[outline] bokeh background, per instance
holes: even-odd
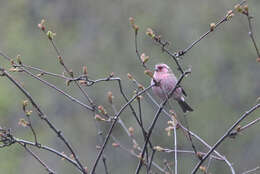
[[[60,49],[68,66],[73,70],[75,74],[80,74],[83,65],[87,65],[89,76],[93,79],[105,77],[112,72],[122,79],[124,89],[130,98],[133,94],[135,87],[127,78],[127,73],[131,73],[137,80],[147,86],[151,80],[143,73],[143,69],[136,56],[134,46],[134,34],[129,24],[128,17],[133,16],[140,28],[138,41],[140,50],[150,56],[148,64],[151,68],[158,62],[168,63],[177,74],[175,63],[149,38],[145,34],[146,29],[150,27],[164,38],[171,42],[170,49],[174,51],[185,48],[202,34],[207,31],[211,22],[215,22],[223,17],[238,1],[234,0],[199,0],[195,1],[185,0],[166,0],[162,1],[138,0],[62,0],[30,0],[8,1],[1,0],[0,5],[0,49],[13,58],[20,53],[24,63],[57,73],[62,73],[63,69],[58,63],[56,54],[47,39],[37,27],[43,17],[47,22],[47,27],[56,33],[55,41]],[[189,114],[188,119],[190,129],[199,135],[212,146],[240,116],[243,112],[256,103],[256,99],[260,96],[260,64],[256,62],[256,54],[248,34],[248,24],[245,16],[237,14],[232,20],[223,25],[192,49],[182,60],[184,67],[192,66],[192,75],[184,80],[183,85],[189,96],[187,100],[191,104],[195,111]],[[35,80],[23,74],[12,73],[14,77],[21,81],[55,125],[62,130],[79,155],[84,164],[90,168],[92,166],[97,153],[96,146],[100,142],[97,136],[97,129],[91,113]],[[217,150],[226,156],[232,163],[235,169],[239,173],[260,165],[260,153],[259,148],[260,140],[258,124],[240,134],[236,139],[227,139]],[[7,79],[0,78],[0,125],[7,128],[11,128],[15,136],[30,140],[34,140],[29,130],[18,125],[19,118],[23,118],[21,103],[25,98]],[[14,145],[0,150],[0,173],[12,174],[47,173],[22,147]],[[134,173],[137,163],[136,159],[120,149],[111,147],[111,140],[105,151],[110,173]],[[87,89],[94,101],[99,105],[104,105],[110,114],[114,114],[106,98],[107,91],[112,91],[114,96],[117,110],[124,102],[115,83],[103,83]],[[68,152],[60,140],[33,114],[33,123],[41,143],[54,147],[61,151]],[[33,149],[53,169],[59,173],[67,174],[78,173],[71,165],[51,154]],[[162,116],[156,126],[152,140],[154,144],[166,147],[173,147],[173,138],[168,136],[164,130],[167,125],[167,118]],[[260,0],[250,0],[248,4],[251,13],[255,18],[253,23],[256,39],[259,45],[260,31]],[[179,154],[179,173],[189,173],[197,161],[195,157],[187,154]],[[56,78],[43,77],[84,102],[85,100],[74,86],[66,87],[65,82]],[[142,144],[141,133],[129,109],[121,115],[128,127],[133,126],[138,140]],[[156,109],[144,97],[143,104],[145,126],[149,127]],[[210,173],[230,173],[229,169],[225,163],[220,161],[213,161],[210,169]],[[127,147],[131,148],[132,144],[119,125],[113,134]],[[190,149],[190,145],[179,129],[179,149]],[[157,153],[155,161],[163,167],[163,159],[172,160],[172,154]],[[257,111],[244,121],[242,125],[259,117],[260,111]],[[8,62],[1,58],[0,65],[6,68],[11,68]],[[195,141],[196,147],[202,151],[207,151],[201,144]],[[96,173],[105,173],[101,162]],[[171,102],[178,114],[182,115],[175,102]],[[104,131],[108,129],[108,124],[99,124]]]

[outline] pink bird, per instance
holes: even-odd
[[[155,65],[155,71],[153,75],[153,79],[151,80],[151,84],[154,84],[154,80],[157,82],[159,82],[159,86],[155,86],[151,88],[155,95],[157,95],[160,99],[164,100],[168,97],[172,97],[170,96],[169,96],[171,92],[175,87],[177,82],[177,78],[176,77],[173,73],[171,69],[165,64],[159,64]],[[180,87],[178,87],[173,94],[174,99],[176,100],[184,112],[190,111],[194,111],[193,110],[185,101],[184,96],[186,96],[186,94],[182,88]]]

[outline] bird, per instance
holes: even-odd
[[[153,86],[152,89],[153,93],[157,96],[162,100],[165,100],[166,98],[170,98],[172,97],[177,101],[184,113],[191,111],[193,111],[193,110],[185,100],[184,97],[186,94],[182,87],[180,87],[176,88],[175,92],[174,92],[171,97],[170,94],[175,87],[177,82],[177,78],[176,77],[169,66],[163,63],[161,63],[155,65],[155,70],[153,76],[153,77],[151,80],[151,85],[158,83],[158,85]]]

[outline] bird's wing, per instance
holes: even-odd
[[[174,74],[173,73],[169,73],[168,76],[168,78],[167,79],[171,82],[169,83],[165,83],[168,84],[166,88],[168,89],[173,87],[174,85],[174,88],[178,80]],[[186,98],[187,94],[188,93],[186,93],[181,85],[179,85],[179,88],[177,90],[179,94],[183,94]]]
[[[164,78],[162,78],[163,81],[161,82],[162,86],[161,86],[164,92],[165,91],[169,92],[175,87],[177,80],[177,79],[174,74],[170,73],[169,74],[165,74]]]

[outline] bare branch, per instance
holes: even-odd
[[[155,84],[149,86],[143,90],[139,92],[133,97],[123,106],[121,108],[115,116],[113,120],[113,122],[108,132],[104,142],[95,161],[93,168],[91,172],[91,174],[94,174],[98,163],[102,154],[107,143],[116,124],[120,115],[125,109],[128,105],[134,101],[134,99],[144,93],[155,85]]]
[[[48,119],[47,117],[39,107],[28,92],[13,78],[12,77],[8,72],[1,68],[0,70],[3,74],[5,76],[25,95],[31,103],[34,108],[35,108],[38,113],[38,116],[47,123],[47,124],[56,134],[64,143],[73,155],[78,164],[80,165],[82,170],[81,170],[84,174],[86,173],[76,154],[69,143],[68,142],[62,134],[62,132],[55,127]]]
[[[195,174],[199,168],[202,164],[216,148],[227,138],[235,127],[249,115],[260,107],[260,104],[256,104],[256,105],[251,108],[251,109],[247,111],[232,125],[226,132],[216,143],[209,151],[201,160],[195,167],[192,172],[192,174]]]
[[[258,171],[259,169],[260,171],[260,167],[258,166],[252,169],[242,173],[243,174],[247,174]]]
[[[38,161],[46,170],[46,172],[47,170],[49,174],[55,174],[55,172],[48,167],[37,155],[26,146],[26,144],[23,144],[19,143],[20,145],[24,147],[24,149]]]
[[[146,135],[146,140],[142,150],[141,157],[140,159],[135,173],[138,174],[141,168],[145,150],[151,135],[156,122],[159,117],[159,116],[162,111],[168,100],[168,98],[166,98],[160,105],[159,109],[158,109],[152,122],[148,130],[149,130],[147,136]],[[190,71],[187,71],[183,73],[177,82],[176,85],[172,91],[171,91],[169,96],[171,96],[175,91],[178,87],[178,86],[186,75],[190,73]]]
[[[250,13],[247,13],[247,16],[249,28],[249,35],[255,48],[258,58],[260,58],[260,54],[257,44],[255,40],[255,38],[252,26],[252,21],[253,17],[248,14]]]

